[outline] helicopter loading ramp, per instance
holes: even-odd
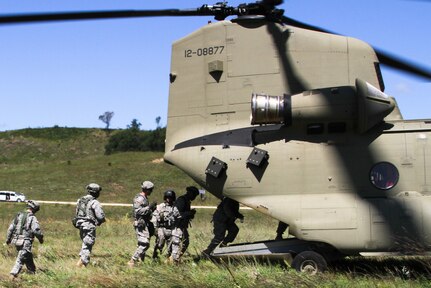
[[[210,256],[221,259],[228,258],[234,259],[243,258],[252,258],[276,260],[284,260],[291,264],[293,256],[303,251],[308,250],[310,243],[296,238],[289,238],[281,240],[271,240],[248,243],[241,243],[223,247],[217,247]]]
[[[211,258],[218,259],[252,259],[276,261],[281,261],[288,264],[299,272],[305,272],[312,274],[327,270],[328,261],[333,260],[342,255],[331,246],[324,243],[318,242],[301,240],[296,238],[289,238],[281,240],[271,240],[248,243],[233,244],[229,246],[216,248],[211,255]]]

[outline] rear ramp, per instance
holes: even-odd
[[[271,240],[248,243],[241,243],[223,247],[217,247],[210,256],[216,258],[253,258],[279,260],[285,260],[290,263],[295,255],[305,250],[309,250],[310,243],[296,238],[287,238],[289,239],[277,240]]]

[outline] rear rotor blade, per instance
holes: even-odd
[[[374,48],[375,51],[380,63],[392,68],[417,76],[421,77],[427,80],[431,80],[431,70],[409,61],[393,55],[376,48]]]

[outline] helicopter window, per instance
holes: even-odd
[[[346,131],[346,123],[344,122],[333,122],[328,124],[328,133],[345,133]]]
[[[382,162],[375,164],[372,168],[370,172],[370,180],[373,185],[378,189],[387,190],[393,188],[397,183],[399,179],[399,173],[396,167],[392,163],[386,162]]]
[[[318,134],[322,134],[324,131],[324,125],[321,123],[315,123],[313,124],[309,124],[307,127],[307,134],[311,134],[313,135]]]

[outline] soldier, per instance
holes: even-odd
[[[77,267],[87,266],[90,261],[90,255],[96,239],[96,227],[105,222],[105,215],[100,203],[97,199],[99,197],[102,187],[95,183],[91,183],[86,186],[86,190],[88,194],[77,200],[76,215],[74,222],[75,227],[79,229],[82,242],[82,247],[79,254],[80,258],[77,263]]]
[[[172,241],[173,245],[182,245],[181,250],[179,255],[174,255],[173,252],[172,258],[178,259],[184,254],[187,249],[189,245],[189,237],[188,228],[192,219],[193,219],[196,212],[196,210],[191,208],[191,202],[199,195],[199,191],[195,186],[190,186],[186,188],[186,194],[181,196],[175,201],[175,205],[180,213],[181,217],[178,224],[178,228],[173,231],[172,237]]]
[[[279,221],[278,226],[276,232],[276,236],[275,240],[283,240],[283,236],[282,236],[285,231],[286,231],[289,226],[288,224],[281,221]]]
[[[167,243],[168,249],[168,256],[172,256],[175,257],[174,261],[177,261],[179,259],[175,259],[179,256],[179,247],[178,243],[172,243],[172,234],[173,230],[178,229],[177,227],[180,217],[180,213],[174,205],[176,198],[176,193],[172,190],[168,190],[164,192],[164,203],[159,204],[153,214],[154,223],[157,232],[156,237],[156,241],[153,254],[153,258],[158,258],[158,251],[162,252],[166,242]]]
[[[140,260],[143,261],[145,257],[145,254],[149,247],[150,243],[150,238],[154,233],[154,227],[151,221],[153,212],[156,208],[157,203],[155,202],[149,204],[148,197],[152,192],[154,187],[153,183],[149,181],[144,181],[141,185],[141,192],[135,196],[133,201],[133,205],[134,227],[137,239],[137,248],[133,255],[131,259],[128,263],[129,267],[134,267],[136,261]]]
[[[214,228],[213,230],[214,236],[208,247],[202,252],[202,256],[207,257],[211,254],[216,247],[220,244],[221,247],[225,246],[229,243],[233,242],[237,235],[239,231],[239,227],[235,224],[235,220],[238,218],[243,221],[244,217],[239,211],[239,203],[236,201],[225,196],[222,201],[218,206],[215,212],[214,212],[212,221],[213,221]]]
[[[7,245],[11,244],[15,245],[18,252],[16,262],[11,271],[10,270],[11,279],[15,279],[21,271],[23,264],[25,264],[29,273],[34,274],[36,270],[36,267],[33,259],[32,248],[34,237],[38,239],[41,244],[43,243],[43,234],[37,219],[35,213],[40,210],[40,206],[36,201],[29,200],[27,203],[26,210],[22,212],[18,213],[10,225],[7,232],[6,243]]]

